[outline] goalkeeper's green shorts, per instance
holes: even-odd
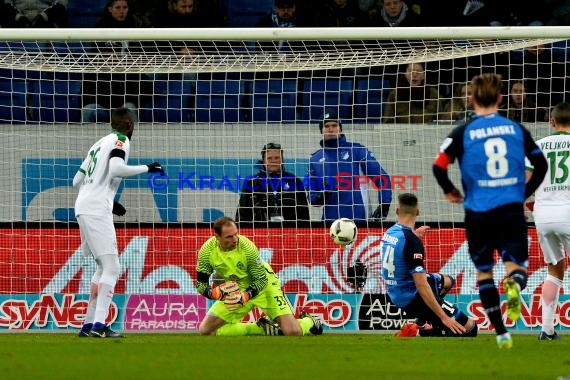
[[[242,307],[236,310],[232,311],[227,310],[223,301],[216,301],[210,308],[208,313],[217,316],[228,323],[235,323],[240,322],[255,306],[260,309],[272,320],[280,316],[285,315],[293,314],[292,308],[280,286],[280,282],[271,282],[271,279],[269,283],[256,297],[251,299]]]

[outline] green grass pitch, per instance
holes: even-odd
[[[39,334],[17,333],[0,333],[0,370],[3,379],[72,379],[76,380],[97,379],[105,380],[142,379],[268,379],[341,379],[348,380],[371,379],[515,379],[570,379],[570,337],[563,336],[561,341],[538,341],[535,335],[513,335],[514,347],[510,350],[498,350],[494,335],[484,334],[474,339],[464,338],[398,338],[383,334],[327,334],[320,336],[296,337],[204,337],[193,334],[130,334],[124,339],[103,339],[79,338],[74,334],[43,333]]]

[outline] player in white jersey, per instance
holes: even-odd
[[[119,108],[113,111],[111,119],[112,132],[99,140],[92,146],[73,179],[73,187],[79,186],[79,191],[75,204],[75,214],[79,225],[81,238],[81,247],[85,256],[92,255],[96,261],[97,269],[91,281],[89,302],[84,325],[79,333],[79,337],[100,337],[119,338],[123,335],[113,331],[105,323],[120,270],[115,232],[112,214],[122,215],[126,213],[125,207],[113,201],[122,178],[148,172],[152,173],[157,172],[164,173],[162,166],[157,162],[147,165],[127,166],[130,144],[130,139],[134,130],[134,120],[131,111],[126,108]]]
[[[558,340],[559,336],[554,329],[554,322],[558,301],[558,297],[566,268],[565,251],[570,253],[570,160],[568,160],[570,151],[570,103],[560,103],[553,108],[550,121],[555,133],[537,141],[537,145],[541,148],[548,161],[548,170],[543,181],[535,192],[533,215],[539,241],[548,272],[542,287],[542,330],[539,336],[539,340]]]

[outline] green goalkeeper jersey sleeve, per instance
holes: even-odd
[[[236,248],[230,251],[222,251],[219,246],[217,239],[213,236],[205,242],[199,250],[196,272],[210,275],[215,271],[217,275],[227,281],[231,280],[236,281],[239,285],[240,290],[245,290],[251,288],[259,292],[266,287],[268,283],[267,272],[264,267],[264,263],[259,254],[259,250],[251,240],[240,234]],[[197,290],[200,294],[204,293],[209,284],[201,281],[197,281],[196,286]]]

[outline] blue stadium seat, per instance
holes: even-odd
[[[321,119],[325,109],[337,111],[340,119],[350,119],[352,115],[353,89],[354,83],[352,79],[329,78],[313,78],[304,80],[302,94],[301,118],[308,121]]]
[[[274,0],[258,0],[254,1],[248,0],[226,0],[223,5],[227,11],[227,27],[233,27],[237,28],[242,27],[255,27],[260,18],[270,12],[274,5]]]
[[[361,121],[371,121],[379,122],[383,115],[383,109],[388,97],[389,92],[391,88],[389,80],[370,78],[360,78],[356,82],[354,94],[354,119],[356,122]]]
[[[60,41],[51,41],[50,45],[51,51],[52,51],[59,55],[80,55],[88,52],[92,46],[92,42],[66,41],[68,42]]]
[[[147,121],[145,116],[141,118],[143,121],[162,122],[189,122],[193,121],[194,111],[191,103],[192,98],[195,94],[195,82],[186,80],[169,80],[154,80],[154,91],[152,113],[152,119]]]
[[[196,99],[196,122],[236,122],[244,120],[244,115],[241,109],[242,97],[244,94],[244,85],[242,80],[227,79],[225,80],[198,80],[196,88],[197,92]]]
[[[32,53],[37,53],[44,50],[47,44],[43,41],[0,41],[0,53],[6,53],[10,52],[21,53],[25,52]]]
[[[97,8],[102,14],[102,12],[106,5],[108,1],[109,0],[68,0],[67,5],[68,8]]]
[[[291,122],[296,120],[297,79],[256,79],[253,83],[253,92],[252,113],[254,122]]]
[[[27,83],[25,79],[17,79],[5,76],[6,69],[1,71],[0,78],[0,123],[4,124],[21,123],[26,122],[26,112],[27,106],[26,101],[27,87]]]
[[[88,8],[86,9],[68,9],[69,20],[68,24],[70,28],[95,28],[98,19],[101,11],[97,9]]]
[[[80,74],[54,73],[42,73],[42,79],[36,80],[31,80],[29,86],[31,103],[30,106],[31,111],[30,120],[42,123],[48,123],[59,122],[63,123],[80,121],[80,106],[81,78]]]
[[[84,28],[95,27],[97,20],[102,14],[108,0],[68,0],[67,7],[69,24],[69,28]]]
[[[562,40],[564,41],[559,41],[552,44],[551,46],[553,59],[558,62],[563,62],[567,61],[570,55],[570,40]]]

